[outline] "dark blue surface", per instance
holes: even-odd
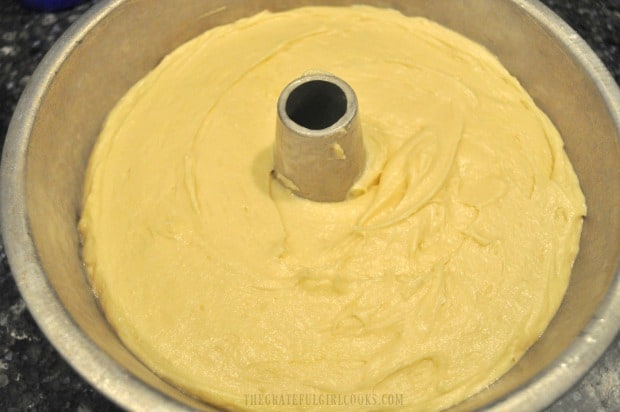
[[[86,1],[84,0],[21,0],[21,2],[25,7],[30,8],[35,10],[46,11],[50,12],[53,11],[57,11],[70,8]]]
[[[9,269],[3,249],[0,244],[0,412],[37,411],[115,411],[119,409],[98,393],[79,377],[57,353],[37,328],[17,290]],[[0,0],[0,144],[4,142],[6,131],[18,98],[37,64],[59,35],[92,4],[92,0],[73,9],[52,13],[38,12],[23,8],[17,0]],[[593,48],[619,83],[620,79],[620,0],[543,0],[549,6],[573,27]],[[620,340],[616,339],[605,354],[583,381],[550,408],[553,412],[576,411],[620,411]]]

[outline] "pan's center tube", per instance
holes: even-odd
[[[287,85],[280,95],[277,106],[277,124],[274,151],[274,174],[279,181],[297,195],[313,201],[334,202],[345,200],[351,187],[363,172],[366,158],[359,119],[357,98],[352,88],[344,80],[327,73],[313,73],[304,75]]]

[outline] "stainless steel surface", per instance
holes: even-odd
[[[359,178],[365,167],[365,152],[362,137],[362,132],[358,114],[358,103],[354,91],[345,81],[327,73],[307,73],[286,86],[279,97],[277,104],[277,118],[274,151],[274,176],[292,192],[307,199],[323,202],[334,202],[344,200],[354,182]]]
[[[105,321],[88,286],[80,259],[77,225],[85,165],[105,115],[125,91],[176,46],[212,26],[227,23],[264,9],[281,10],[305,4],[351,4],[352,0],[312,1],[136,0],[115,0],[99,3],[59,41],[35,73],[16,110],[5,144],[1,173],[1,213],[2,233],[14,276],[34,318],[60,353],[94,386],[121,405],[132,410],[167,410],[208,409],[157,378],[126,350]],[[538,2],[522,0],[497,0],[427,1],[368,0],[355,2],[398,8],[406,14],[427,16],[485,45],[514,73],[560,130],[587,199],[588,213],[583,229],[580,252],[575,263],[569,289],[561,307],[545,334],[510,372],[486,390],[453,409],[460,410],[482,407],[492,410],[535,410],[545,407],[574,384],[597,359],[617,333],[620,323],[620,284],[617,267],[620,254],[620,92],[596,56],[570,28]]]

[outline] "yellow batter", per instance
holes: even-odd
[[[355,6],[351,8],[305,8],[277,14],[265,13],[208,31],[172,53],[124,97],[110,115],[93,154],[86,179],[85,202],[80,227],[84,241],[84,258],[94,287],[107,316],[125,344],[156,373],[186,391],[222,407],[258,409],[281,403],[287,408],[439,410],[464,400],[504,374],[541,335],[561,302],[577,251],[585,202],[557,131],[519,84],[486,49],[426,19],[405,17],[394,11]],[[319,203],[297,198],[270,177],[278,95],[288,82],[309,70],[328,71],[347,81],[357,93],[368,161],[365,174],[352,191],[352,199],[338,203]]]

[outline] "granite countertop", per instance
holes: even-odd
[[[14,412],[21,411],[115,411],[119,409],[76,374],[52,347],[36,326],[17,290],[9,268],[3,247],[0,243],[0,411]],[[3,144],[10,119],[18,99],[35,67],[57,38],[97,0],[92,0],[70,10],[53,13],[42,13],[23,9],[16,0],[0,0],[0,143]],[[620,0],[542,0],[573,27],[591,46],[612,73],[616,81],[620,83]],[[620,411],[620,337],[617,337],[604,355],[582,381],[549,409],[554,412],[567,411]]]

